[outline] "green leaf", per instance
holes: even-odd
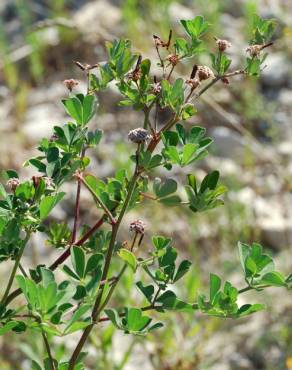
[[[136,283],[136,284],[139,289],[144,295],[147,299],[150,304],[152,301],[153,296],[154,292],[154,286],[152,285],[144,286],[142,282],[140,281]]]
[[[245,261],[248,255],[249,255],[249,251],[250,249],[249,245],[245,244],[241,242],[238,242],[238,248],[240,261],[242,268],[245,273],[246,270],[245,265]]]
[[[153,185],[153,189],[155,194],[158,198],[163,198],[173,193],[177,190],[177,185],[176,181],[172,179],[168,179],[163,182],[159,178],[155,178]]]
[[[186,104],[183,109],[182,114],[182,118],[183,120],[187,120],[191,117],[195,115],[197,112],[197,111],[194,106],[193,104]]]
[[[47,196],[42,199],[40,203],[40,219],[42,220],[46,218],[57,204],[64,196],[66,194],[63,192],[57,193],[59,194]]]
[[[74,119],[78,124],[82,124],[83,123],[82,104],[80,100],[76,97],[75,96],[67,99],[63,99],[62,102],[68,115]]]
[[[56,147],[50,147],[47,152],[47,159],[48,163],[54,162],[58,160],[59,158],[59,149]]]
[[[83,304],[75,311],[72,317],[68,323],[64,331],[65,334],[68,334],[73,331],[72,330],[71,326],[81,318],[91,307],[91,305],[89,304]],[[90,324],[88,323],[83,323],[86,325],[82,327],[77,328],[79,329],[74,328],[74,331],[79,330]]]
[[[253,259],[249,256],[248,255],[245,261],[245,270],[248,276],[254,276],[257,272],[257,266]]]
[[[172,239],[170,238],[166,238],[163,236],[153,236],[152,238],[152,242],[155,247],[157,250],[161,250],[171,245]]]
[[[212,273],[210,275],[210,300],[212,304],[217,293],[220,289],[221,285],[221,279],[216,275]]]
[[[151,321],[151,319],[147,316],[143,316],[142,313],[141,309],[135,308],[128,308],[126,312],[127,323],[127,327],[129,331],[137,332],[141,331],[146,327],[148,326]]]
[[[179,196],[175,195],[173,196],[171,196],[164,198],[159,199],[159,202],[167,206],[176,206],[180,204],[181,202],[181,198]]]
[[[137,268],[137,260],[134,254],[130,251],[124,248],[121,248],[118,252],[119,257],[129,265],[132,269],[135,272]]]
[[[96,270],[102,266],[104,258],[102,254],[98,253],[99,254],[93,254],[88,260],[86,266],[85,275],[86,275],[91,272]]]
[[[189,270],[192,264],[190,261],[186,260],[185,260],[181,262],[179,266],[173,279],[173,282],[175,282],[182,278]]]
[[[206,22],[205,22],[203,17],[201,16],[196,16],[194,19],[190,20],[182,20],[180,21],[189,36],[193,39],[199,39],[207,30],[209,26],[210,25]]]
[[[83,251],[80,247],[74,246],[71,249],[71,259],[74,270],[81,279],[86,275],[84,275],[85,269],[85,255]]]
[[[194,310],[193,306],[190,304],[182,301],[178,299],[177,298],[175,293],[169,290],[165,291],[159,298],[158,296],[157,302],[162,303],[162,307],[163,309],[179,311],[180,312],[193,312]]]
[[[237,316],[240,317],[244,317],[253,313],[263,310],[265,307],[264,305],[260,304],[246,304],[242,306],[241,306],[237,313]]]
[[[96,112],[97,104],[97,100],[95,95],[86,95],[83,101],[83,109],[82,124],[85,125],[90,121],[95,114]]]
[[[7,322],[4,326],[0,327],[0,335],[3,335],[10,331],[18,325],[20,323],[17,321],[11,321]]]
[[[80,277],[79,276],[75,274],[75,272],[70,269],[67,265],[64,265],[63,267],[63,271],[68,275],[74,279],[79,281],[80,279]]]
[[[5,199],[6,199],[7,195],[6,191],[3,185],[0,183],[0,197],[1,197]]]
[[[191,163],[194,158],[194,154],[195,155],[198,148],[198,146],[197,144],[189,143],[187,144],[185,144],[183,148],[183,152],[181,164],[182,166],[186,166],[187,164]]]
[[[263,284],[267,284],[273,286],[277,286],[281,287],[282,286],[286,286],[285,277],[280,273],[275,271],[265,274],[261,279],[261,283]]]

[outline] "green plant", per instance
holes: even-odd
[[[233,75],[258,75],[264,59],[260,53],[268,45],[274,26],[274,22],[254,17],[254,31],[245,68],[229,72],[231,61],[225,53],[230,44],[225,40],[216,39],[217,52],[211,55],[212,67],[194,65],[190,77],[185,82],[182,78],[172,79],[173,72],[181,60],[196,57],[203,49],[202,37],[210,27],[202,16],[181,21],[188,38],[177,38],[173,41],[171,31],[167,42],[154,35],[154,39],[162,74],[159,79],[150,73],[151,61],[131,51],[131,43],[126,39],[107,44],[109,61],[102,65],[85,65],[76,63],[86,74],[88,85],[87,94],[74,94],[75,80],[65,80],[70,95],[61,102],[72,120],[62,126],[55,126],[52,137],[42,139],[38,147],[40,155],[30,159],[24,164],[35,167],[40,174],[22,182],[14,170],[5,171],[8,190],[0,186],[0,209],[1,261],[14,260],[14,265],[1,300],[0,313],[2,335],[12,331],[20,334],[31,329],[41,335],[47,352],[42,364],[33,360],[32,369],[69,370],[84,369],[85,347],[91,332],[101,322],[110,322],[125,333],[142,336],[163,326],[162,322],[154,322],[149,312],[155,311],[162,314],[168,311],[195,313],[199,311],[211,316],[226,318],[240,318],[263,309],[263,305],[257,304],[238,305],[237,296],[249,290],[259,291],[271,286],[291,288],[291,275],[286,278],[276,270],[272,259],[263,253],[260,245],[239,243],[238,248],[246,286],[239,290],[228,281],[221,287],[221,278],[211,272],[208,298],[203,294],[198,294],[196,302],[186,302],[179,298],[172,287],[189,272],[192,262],[181,258],[170,237],[152,235],[152,250],[147,254],[142,250],[146,226],[142,220],[133,220],[128,227],[132,236],[129,241],[121,241],[119,232],[126,213],[145,201],[157,202],[171,207],[175,206],[188,207],[193,213],[202,212],[222,205],[226,188],[219,184],[219,171],[210,172],[199,184],[195,174],[188,174],[183,194],[177,192],[179,184],[172,178],[159,179],[152,173],[160,166],[171,172],[173,166],[188,167],[206,156],[212,142],[202,127],[185,128],[184,122],[197,113],[193,103],[218,81],[228,84]],[[104,180],[85,171],[90,162],[85,152],[97,146],[102,138],[102,130],[89,131],[89,124],[96,112],[98,104],[96,94],[106,88],[114,80],[123,98],[118,105],[127,106],[144,113],[144,126],[130,131],[128,137],[135,151],[131,158],[134,169],[130,176],[125,169],[119,169],[115,175]],[[51,266],[40,265],[31,270],[28,275],[21,264],[21,259],[32,233],[47,233],[49,245],[62,250],[60,255]],[[63,184],[73,179],[77,180],[76,203],[73,230],[65,223],[58,224],[45,222],[53,209],[66,195],[61,190]],[[134,307],[111,307],[111,300],[126,269],[130,269],[138,281],[135,285],[141,294],[141,303]],[[91,228],[86,225],[80,230],[81,187],[87,189],[102,215]],[[57,360],[51,346],[53,337],[69,335],[78,331],[82,333],[71,356],[67,354]],[[155,111],[159,108],[168,110],[170,118],[159,128]],[[22,293],[26,304],[12,307],[15,298]],[[58,282],[54,272],[57,268],[62,270],[67,279]],[[19,288],[10,292],[15,279]],[[147,280],[141,279],[141,270],[146,274]],[[98,76],[92,73],[93,68],[98,68]]]

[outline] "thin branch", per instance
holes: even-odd
[[[24,276],[25,277],[27,278],[28,276],[25,270],[21,264],[20,262],[19,264],[19,268]]]
[[[14,266],[10,275],[6,289],[2,299],[1,302],[2,305],[6,305],[8,304],[7,299],[15,277],[21,259],[25,248],[28,241],[30,237],[30,233],[28,232],[25,238],[22,242],[22,245],[15,260]]]
[[[107,279],[107,277],[114,248],[115,243],[119,228],[132,196],[136,186],[136,183],[140,175],[137,164],[136,165],[135,170],[131,180],[129,184],[128,191],[126,198],[123,205],[116,223],[112,227],[112,233],[106,257],[101,280]],[[69,361],[68,370],[73,370],[78,357],[90,333],[93,328],[98,316],[100,313],[100,306],[104,289],[104,286],[100,286],[98,294],[93,308],[92,315],[92,324],[87,327],[84,331]]]
[[[96,200],[101,207],[109,218],[111,222],[112,226],[113,225],[117,222],[116,220],[109,209],[108,208],[104,203],[102,200],[86,182],[83,178],[82,175],[79,175],[80,182],[85,186]]]
[[[76,240],[77,230],[79,222],[80,212],[80,203],[81,185],[81,181],[78,176],[77,179],[77,185],[76,198],[75,207],[74,222],[72,234],[71,243],[72,245]],[[81,154],[81,160],[82,160],[85,154],[85,148],[83,148]]]
[[[51,366],[52,370],[56,370],[55,363],[51,352],[49,343],[47,337],[46,333],[42,330],[42,335],[45,346],[48,356]]]

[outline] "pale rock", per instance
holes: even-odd
[[[108,30],[112,30],[114,27],[114,34],[117,34],[117,29],[118,25],[121,20],[121,13],[119,7],[113,6],[110,2],[102,0],[90,2],[85,5],[81,8],[76,13],[73,18],[73,21],[76,25],[83,33],[88,34],[93,33],[91,34],[98,33],[101,29]]]

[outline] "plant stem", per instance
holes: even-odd
[[[71,244],[74,244],[76,239],[78,224],[79,224],[80,210],[80,203],[81,185],[81,181],[79,177],[77,179],[77,185],[76,198],[75,209],[74,222],[73,229],[72,233]],[[83,148],[81,152],[81,159],[84,157],[85,153],[85,148]]]
[[[84,184],[84,185],[89,191],[96,200],[107,215],[109,218],[111,222],[111,224],[115,224],[116,222],[116,220],[110,211],[99,196],[95,193],[93,189],[86,183],[82,177],[80,177],[80,182]]]
[[[5,305],[6,304],[7,306],[7,298],[8,296],[15,277],[15,275],[19,266],[20,261],[24,251],[26,245],[30,237],[30,233],[27,233],[26,237],[25,238],[22,242],[22,245],[15,260],[14,266],[11,273],[5,292],[1,301],[1,304]]]
[[[46,333],[42,330],[42,335],[46,349],[51,366],[52,370],[56,370],[56,369],[53,357],[51,352],[49,343],[47,337]]]
[[[20,262],[19,264],[19,268],[24,276],[25,277],[27,278],[28,276],[25,270],[21,264]]]
[[[128,192],[122,208],[116,223],[112,227],[112,234],[107,253],[101,280],[106,280],[108,273],[112,256],[117,235],[121,222],[127,209],[136,185],[136,183],[141,173],[138,170],[138,166],[136,165],[134,173],[128,187]],[[98,316],[100,312],[99,306],[100,306],[104,289],[104,286],[101,286],[98,293],[94,306],[92,313],[92,324],[87,327],[84,331],[70,359],[69,363],[68,370],[73,370],[78,357],[90,333],[93,328]]]
[[[248,286],[242,289],[238,290],[238,294],[241,294],[245,292],[254,289],[250,286]]]

